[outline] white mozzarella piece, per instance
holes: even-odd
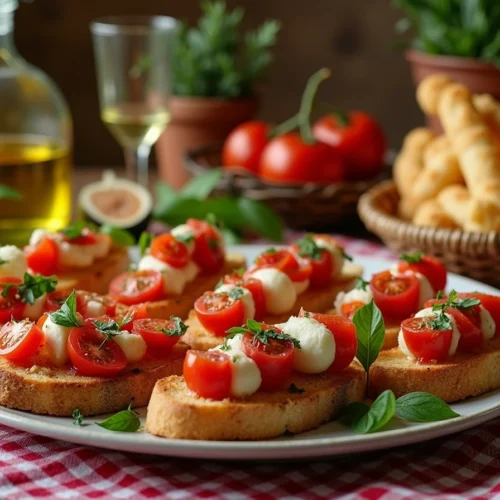
[[[362,302],[366,304],[370,303],[373,298],[372,292],[369,286],[367,286],[366,290],[358,289],[353,289],[346,293],[342,291],[338,293],[335,299],[334,306],[337,313],[340,313],[342,306],[354,302]]]
[[[51,234],[47,230],[43,229],[35,229],[31,235],[29,242],[29,245],[35,247],[45,238]]]
[[[61,265],[68,267],[88,267],[92,265],[94,261],[94,255],[83,245],[74,245],[65,241],[61,241],[59,244],[59,257]]]
[[[301,317],[292,317],[283,325],[283,332],[291,336],[300,342],[300,349],[294,349],[293,365],[294,369],[300,372],[305,373],[312,374],[324,372],[333,362],[335,358],[336,346],[334,337],[331,331],[323,324],[311,318]]]
[[[26,304],[24,310],[24,316],[36,322],[42,315],[47,295],[43,294],[42,296],[36,299],[33,304]]]
[[[0,276],[7,277],[14,277],[22,279],[27,269],[27,265],[25,256],[22,250],[12,245],[0,246],[0,249],[0,271]]]
[[[282,314],[292,309],[297,299],[297,295],[293,283],[285,273],[273,268],[262,268],[252,272],[253,276],[262,282],[265,299],[266,309],[270,314]]]
[[[91,318],[96,318],[105,314],[106,312],[106,307],[103,303],[92,299],[87,302],[86,307],[86,312],[85,316]]]
[[[295,289],[296,295],[299,295],[303,293],[309,286],[310,280],[306,280],[298,282],[294,281],[292,282]]]
[[[450,345],[448,352],[448,356],[453,356],[456,352],[457,348],[460,338],[460,333],[453,317],[450,314],[446,313],[444,314],[450,319],[452,326],[452,337]],[[398,342],[400,350],[410,359],[415,359],[415,356],[411,352],[405,343],[402,327],[399,332],[398,338]],[[430,317],[434,317],[438,314],[430,308],[425,308],[414,315],[418,318]]]
[[[192,261],[189,261],[188,263],[183,269],[185,275],[185,279],[187,283],[189,283],[193,282],[196,278],[200,271],[200,269],[197,264]]]
[[[214,349],[223,352],[229,356],[231,361],[232,373],[231,395],[235,397],[242,397],[250,395],[256,392],[260,387],[262,380],[261,374],[255,362],[244,353],[242,345],[243,334],[239,334],[225,342],[228,349],[222,350],[220,345]]]
[[[496,324],[488,310],[481,305],[480,306],[480,314],[481,328],[485,340],[489,340],[495,336],[496,330]]]
[[[112,340],[118,344],[123,351],[129,362],[133,363],[141,360],[144,356],[147,350],[147,346],[142,336],[137,334],[126,331],[122,331],[122,333],[113,337],[112,336]]]
[[[243,304],[244,310],[244,321],[250,319],[254,319],[256,309],[254,300],[252,295],[250,291],[243,287],[238,287],[234,285],[230,284],[223,284],[215,290],[217,292],[228,292],[231,290],[238,288],[243,291],[243,295],[241,298]]]
[[[429,300],[433,299],[435,297],[435,293],[433,288],[429,281],[425,276],[420,273],[414,273],[420,283],[419,290],[419,307],[423,307],[425,303]]]
[[[333,269],[332,278],[338,277],[341,273],[344,265],[344,254],[341,247],[335,243],[332,239],[318,235],[314,235],[313,238],[318,247],[325,249],[330,253],[333,261]]]
[[[69,361],[69,357],[67,349],[67,344],[69,335],[73,327],[64,327],[56,324],[51,320],[50,316],[48,316],[42,327],[42,331],[45,337],[45,343],[41,353],[45,357],[46,357],[57,366],[61,366],[65,364]]]
[[[194,233],[192,228],[186,224],[182,224],[173,228],[171,231],[172,236],[182,242],[187,248],[190,255],[194,252],[195,244],[194,237]],[[184,239],[188,239],[191,238],[187,243]]]
[[[186,285],[186,273],[185,269],[175,268],[160,260],[150,255],[144,255],[138,265],[138,270],[151,270],[160,272],[162,275],[165,293],[176,295],[180,295],[183,291]]]
[[[94,259],[100,259],[105,257],[110,251],[112,242],[111,238],[107,235],[101,235],[96,243],[89,245],[84,245],[88,247],[88,250],[92,255]]]

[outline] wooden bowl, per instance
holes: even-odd
[[[309,183],[298,185],[282,185],[265,182],[243,170],[223,170],[223,176],[216,189],[215,194],[226,194],[238,196],[242,195],[252,199],[264,202],[280,214],[288,226],[299,229],[320,230],[325,230],[347,225],[359,221],[356,208],[360,196],[368,189],[390,175],[390,167],[386,167],[381,175],[370,180],[355,182],[344,182],[326,185],[320,185],[313,183]],[[194,176],[201,175],[211,168],[221,167],[221,144],[214,144],[189,152],[186,157],[186,168]]]
[[[418,226],[404,221],[397,216],[397,207],[400,199],[393,181],[385,181],[373,187],[360,198],[358,206],[358,212],[367,229],[380,237],[387,246],[397,252],[421,251],[441,258],[449,271],[500,287],[500,233],[491,232],[487,233],[479,233],[467,232],[457,229],[450,229]]]

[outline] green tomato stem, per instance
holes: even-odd
[[[283,122],[273,127],[270,131],[267,138],[271,139],[280,136],[292,131],[298,127],[299,123],[299,114],[297,114]]]

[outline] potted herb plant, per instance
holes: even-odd
[[[468,86],[475,93],[489,93],[500,100],[500,0],[393,0],[393,4],[402,10],[404,15],[396,24],[397,31],[413,33],[406,56],[411,66],[413,80],[416,85],[428,75],[436,73],[444,73]]]
[[[216,0],[206,0],[201,5],[203,13],[196,27],[182,26],[178,36],[173,59],[173,96],[170,102],[171,121],[157,143],[157,160],[160,174],[173,188],[180,188],[189,177],[184,168],[184,156],[186,151],[215,141],[221,141],[236,125],[253,117],[257,111],[258,103],[255,86],[262,78],[272,59],[271,48],[275,45],[280,25],[276,20],[267,20],[256,30],[241,34],[241,27],[244,11],[240,7],[229,12],[224,1]]]

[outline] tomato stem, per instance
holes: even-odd
[[[268,134],[268,139],[272,139],[292,131],[299,125],[299,113],[293,116],[285,121],[273,127]]]
[[[313,107],[315,97],[320,84],[325,80],[329,78],[331,74],[330,70],[326,68],[322,68],[311,76],[308,81],[301,100],[301,104],[298,116],[299,118],[299,124],[301,136],[303,141],[308,144],[314,144],[315,140],[312,134],[311,119],[311,114]]]

